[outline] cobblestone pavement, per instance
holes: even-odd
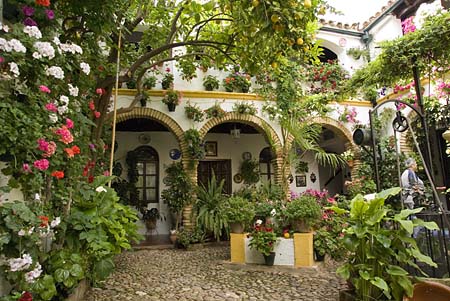
[[[115,273],[107,279],[102,288],[94,288],[89,291],[86,297],[85,301],[114,300],[175,300],[179,301],[190,300],[295,300],[319,301],[338,300],[338,290],[345,287],[344,283],[334,272],[335,266],[326,263],[316,268],[295,269],[288,267],[269,267],[261,265],[241,265],[229,263],[230,257],[229,246],[210,246],[192,251],[170,249],[164,250],[144,250],[127,252],[117,257]]]

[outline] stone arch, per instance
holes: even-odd
[[[182,154],[182,158],[188,158],[189,156],[187,152],[187,145],[184,139],[184,132],[180,125],[173,119],[167,115],[159,111],[155,110],[151,108],[145,108],[141,107],[139,108],[135,108],[129,112],[118,114],[117,117],[116,123],[136,118],[146,118],[154,120],[159,122],[168,128],[174,135],[179,143],[180,149]]]
[[[282,143],[279,137],[273,128],[265,121],[259,117],[253,115],[245,114],[240,114],[236,112],[228,112],[224,117],[218,118],[213,118],[207,121],[202,127],[199,131],[202,138],[204,138],[209,131],[215,126],[227,122],[238,122],[246,124],[252,126],[256,129],[261,133],[263,133],[267,141],[272,141],[271,145],[276,157],[274,161],[275,169],[275,183],[281,183],[282,179],[281,171],[282,157]]]

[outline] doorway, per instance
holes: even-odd
[[[224,180],[224,184],[222,193],[226,194],[231,195],[232,191],[231,174],[231,159],[221,160],[200,161],[198,167],[198,175],[197,173],[198,181],[199,186],[203,185],[208,188],[208,182],[212,177],[213,171],[218,182]]]

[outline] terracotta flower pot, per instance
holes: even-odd
[[[425,282],[415,283],[413,290],[413,295],[411,298],[407,297],[402,298],[405,301],[446,301],[450,300],[450,287],[436,282],[424,281]]]
[[[230,223],[230,229],[232,233],[236,233],[241,234],[244,232],[244,225],[240,222],[232,222],[234,223]]]

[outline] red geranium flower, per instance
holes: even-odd
[[[50,4],[50,0],[37,0],[34,2],[38,5],[44,6],[48,7]]]
[[[18,301],[31,301],[33,300],[32,295],[30,292],[24,292]]]
[[[64,172],[62,171],[55,171],[50,174],[58,179],[60,179],[64,178]]]
[[[41,221],[40,227],[46,227],[48,226],[49,218],[46,216],[38,216],[38,217]]]

